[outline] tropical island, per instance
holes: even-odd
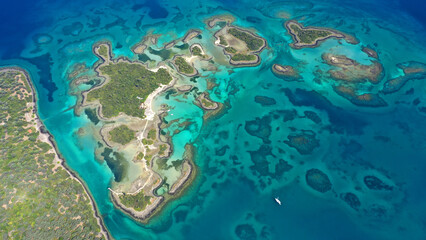
[[[192,55],[195,56],[200,57],[200,58],[205,60],[209,59],[209,56],[205,54],[205,50],[204,52],[202,45],[201,47],[201,44],[196,43],[192,45],[191,44],[190,50]]]
[[[229,56],[229,64],[236,66],[255,66],[260,64],[260,59],[259,55],[266,46],[266,40],[255,34],[247,30],[227,24],[224,27],[217,31],[214,35],[216,39],[215,44],[223,48],[223,51],[225,55]]]
[[[201,33],[197,30],[190,30],[183,38],[172,41],[173,45],[165,44],[161,50],[155,47],[157,36],[151,35],[144,37],[142,41],[133,47],[132,51],[138,55],[140,60],[131,61],[125,58],[114,58],[112,47],[108,41],[102,41],[94,44],[92,51],[100,59],[93,66],[96,76],[82,78],[76,77],[70,85],[77,89],[79,85],[99,79],[93,87],[77,95],[81,100],[75,111],[81,114],[86,114],[97,130],[95,136],[99,143],[95,152],[96,158],[100,161],[105,161],[112,171],[114,178],[110,190],[110,196],[114,205],[125,213],[142,222],[146,222],[171,200],[179,196],[184,188],[192,182],[196,175],[196,167],[192,162],[194,147],[190,144],[186,144],[183,158],[175,160],[169,160],[173,153],[173,148],[171,142],[171,134],[176,134],[181,130],[176,130],[172,133],[163,130],[178,122],[165,120],[170,110],[167,105],[162,106],[159,111],[154,111],[152,104],[153,99],[158,95],[165,92],[172,94],[187,94],[194,86],[187,84],[175,86],[178,79],[193,77],[199,74],[194,63],[211,69],[210,56],[199,42],[197,36]],[[205,110],[204,121],[222,111],[223,104],[212,101],[207,92],[202,93],[194,92],[197,100],[194,104]],[[76,65],[70,75],[78,76],[80,65]],[[183,122],[178,124],[179,128],[184,129],[192,122]],[[148,61],[141,60],[141,56],[148,59]],[[78,134],[84,134],[84,130],[80,130]]]
[[[57,238],[105,239],[110,237],[97,212],[97,207],[85,185],[67,166],[57,151],[55,142],[38,117],[36,106],[37,97],[28,74],[25,70],[15,67],[0,68],[0,140],[2,156],[6,156],[0,164],[1,171],[0,178],[2,185],[2,201],[0,211],[0,221],[5,224],[1,228],[4,237],[14,239],[40,239]]]
[[[341,32],[334,29],[319,27],[305,27],[300,23],[294,20],[286,21],[284,25],[288,32],[291,36],[294,42],[290,46],[295,49],[308,48],[314,48],[320,45],[324,41],[331,38],[341,39],[345,39],[348,43],[355,44],[359,42],[357,39],[350,35]]]
[[[95,70],[104,81],[88,91],[83,93],[83,103],[77,108],[96,109],[97,118],[101,121],[98,139],[106,145],[97,150],[99,159],[103,159],[113,171],[115,180],[111,189],[111,196],[115,204],[125,212],[142,221],[147,219],[158,207],[165,197],[155,194],[154,190],[162,184],[161,177],[152,169],[158,166],[154,161],[159,157],[167,157],[170,153],[170,145],[167,138],[158,136],[160,130],[157,126],[161,123],[161,119],[154,114],[151,108],[151,103],[154,96],[171,86],[174,82],[170,74],[171,68],[164,66],[160,66],[155,69],[151,69],[139,62],[132,62],[122,58],[112,59],[112,52],[110,44],[103,42],[94,45],[93,51],[99,57],[101,62],[96,65]],[[134,176],[129,175],[129,166],[133,166],[140,172]],[[182,163],[183,178],[188,178],[188,166]],[[176,185],[175,193],[182,185]]]
[[[184,57],[176,55],[173,60],[173,63],[179,73],[183,74],[190,77],[198,74],[197,70],[189,63],[187,61]]]

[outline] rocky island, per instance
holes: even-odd
[[[333,29],[320,27],[305,27],[300,23],[294,20],[288,20],[284,25],[288,32],[291,36],[293,40],[293,43],[289,45],[295,49],[299,49],[308,47],[312,48],[316,47],[324,41],[331,38],[341,39],[345,39],[349,43],[353,44],[357,44],[358,40],[352,36],[338,31]]]
[[[179,55],[175,56],[173,60],[173,64],[176,68],[178,72],[182,74],[190,77],[194,76],[198,74],[197,70],[189,63],[188,62],[183,56],[177,56]],[[189,60],[192,60],[192,58],[189,58]]]
[[[294,67],[287,65],[273,64],[272,69],[273,73],[277,76],[286,80],[292,81],[299,80],[301,77],[298,72]]]
[[[223,28],[218,31],[214,35],[216,39],[215,44],[223,48],[223,51],[225,55],[229,56],[229,64],[236,66],[255,66],[260,64],[260,58],[258,54],[266,47],[266,40],[247,30],[227,24]]]

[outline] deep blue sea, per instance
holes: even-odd
[[[363,1],[323,0],[319,1],[215,1],[211,0],[117,1],[43,1],[3,1],[0,11],[0,65],[18,65],[28,70],[37,90],[39,115],[56,140],[58,147],[66,162],[87,184],[108,230],[115,239],[396,239],[426,239],[426,124],[426,80],[424,76],[409,80],[397,93],[385,94],[380,91],[385,80],[404,75],[397,64],[415,61],[426,65],[426,2],[418,0],[398,1],[375,0]],[[98,59],[92,52],[92,44],[101,40],[111,41],[116,57],[137,58],[129,49],[151,31],[162,36],[157,44],[158,48],[177,37],[182,37],[190,29],[201,29],[203,38],[199,41],[206,46],[212,40],[213,31],[207,28],[203,20],[218,14],[232,14],[236,19],[235,25],[251,29],[268,41],[269,47],[261,53],[262,63],[255,67],[233,68],[229,66],[218,66],[219,71],[200,70],[203,76],[196,84],[199,89],[206,89],[205,78],[214,78],[217,86],[209,91],[212,100],[228,104],[225,112],[208,122],[203,122],[201,109],[191,103],[194,99],[161,95],[154,101],[156,106],[166,103],[175,108],[166,120],[193,121],[192,126],[172,137],[176,155],[181,154],[186,143],[193,143],[197,150],[195,162],[199,170],[196,180],[181,198],[173,201],[147,225],[140,224],[114,208],[108,194],[113,175],[106,163],[97,161],[94,154],[98,142],[92,136],[75,134],[80,128],[89,126],[92,122],[83,114],[78,117],[72,109],[78,99],[72,95],[66,73],[76,62],[92,66]],[[361,90],[377,92],[387,103],[387,107],[361,107],[353,104],[335,93],[327,80],[318,78],[318,69],[329,70],[320,55],[328,51],[349,56],[363,64],[373,60],[360,50],[365,45],[375,50],[384,69],[383,81]],[[354,45],[331,39],[317,47],[298,50],[290,48],[291,39],[283,26],[285,19],[297,19],[307,26],[318,26],[334,28],[357,37],[361,43]],[[331,190],[321,194],[307,185],[306,175],[314,169],[326,174],[332,185]],[[276,77],[270,70],[273,63],[296,66],[302,76],[302,81],[287,81]],[[312,135],[319,145],[311,152],[304,155],[289,145],[290,138],[303,134]],[[380,179],[390,190],[374,190],[366,186],[366,177]],[[274,200],[275,196],[282,201],[281,207]],[[269,98],[268,104],[259,100]]]

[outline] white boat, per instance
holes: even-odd
[[[275,199],[275,200],[280,206],[281,204],[281,202],[277,196]]]

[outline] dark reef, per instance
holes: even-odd
[[[367,187],[372,190],[385,190],[389,191],[393,190],[393,187],[388,185],[378,178],[379,177],[373,176],[365,176],[364,178],[364,182]]]
[[[307,171],[306,176],[306,181],[309,186],[313,189],[319,192],[324,193],[331,190],[332,186],[331,182],[326,174],[318,169],[311,169]]]
[[[355,210],[359,210],[359,208],[361,205],[361,203],[359,199],[354,193],[348,192],[347,193],[343,193],[340,195],[341,199],[345,202],[352,208]]]
[[[316,135],[314,132],[310,131],[302,131],[302,133],[292,134],[288,136],[288,140],[284,141],[287,145],[296,149],[299,153],[303,155],[312,154],[313,150],[318,147],[319,147],[319,140],[316,139]]]

